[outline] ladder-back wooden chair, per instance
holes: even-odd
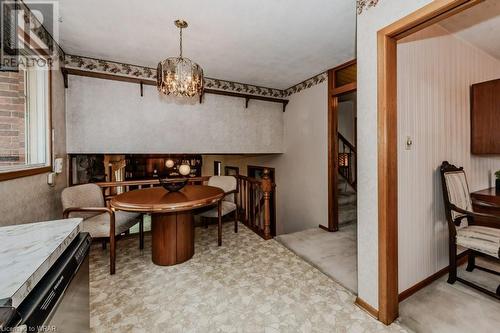
[[[448,283],[452,284],[458,281],[464,284],[500,300],[500,284],[494,293],[472,282],[457,276],[457,245],[467,249],[468,259],[467,271],[472,272],[475,268],[496,275],[500,275],[500,272],[496,271],[476,265],[475,258],[478,256],[484,256],[500,260],[500,216],[479,213],[473,212],[473,203],[471,198],[466,176],[462,167],[459,168],[444,161],[440,168],[442,183],[446,217],[448,222],[449,232],[449,263],[450,267],[449,274]],[[498,223],[498,228],[476,225],[475,221],[479,218],[490,221],[494,223]],[[478,201],[474,201],[474,205],[480,205],[490,207],[497,207],[487,203]]]

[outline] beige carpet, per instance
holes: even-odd
[[[500,332],[500,302],[458,282],[452,285],[446,283],[447,275],[400,303],[400,321],[407,326],[417,332],[456,333],[487,333]],[[500,277],[477,270],[466,272],[465,265],[460,268],[458,275],[462,277],[475,282],[489,289],[494,291],[500,283]],[[486,265],[478,259],[478,263],[493,269],[490,263]],[[500,271],[500,266],[496,266],[496,270]]]
[[[397,324],[386,327],[353,304],[355,296],[274,240],[265,241],[243,226],[238,234],[232,233],[232,223],[224,226],[223,247],[216,246],[216,228],[196,228],[195,256],[184,264],[168,267],[155,266],[151,261],[150,238],[146,238],[145,251],[139,251],[137,238],[118,241],[116,275],[108,275],[108,251],[102,251],[98,244],[91,249],[91,327],[93,332],[300,332],[399,332],[404,330]]]
[[[317,268],[354,293],[357,293],[357,247],[356,236],[357,228],[356,222],[340,226],[340,231],[334,233],[330,233],[318,228],[314,228],[290,234],[281,235],[277,237],[277,240],[306,261]]]

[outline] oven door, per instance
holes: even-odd
[[[30,293],[17,309],[21,319],[17,325],[19,330],[25,329],[29,332],[89,332],[90,328],[89,295],[89,253],[91,238],[88,233],[80,233]]]
[[[89,258],[87,254],[78,271],[67,288],[55,310],[44,326],[57,328],[57,332],[88,332],[89,330],[90,319],[89,296]]]

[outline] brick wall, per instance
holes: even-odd
[[[25,110],[24,87],[24,76],[22,71],[17,72],[0,72],[0,166],[25,164]]]

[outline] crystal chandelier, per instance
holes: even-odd
[[[202,94],[204,83],[203,70],[200,66],[189,59],[183,57],[182,46],[182,29],[187,28],[188,24],[186,21],[176,19],[175,24],[180,30],[180,57],[171,57],[159,62],[157,70],[157,87],[160,92],[167,95],[172,94],[176,96],[191,97]]]

